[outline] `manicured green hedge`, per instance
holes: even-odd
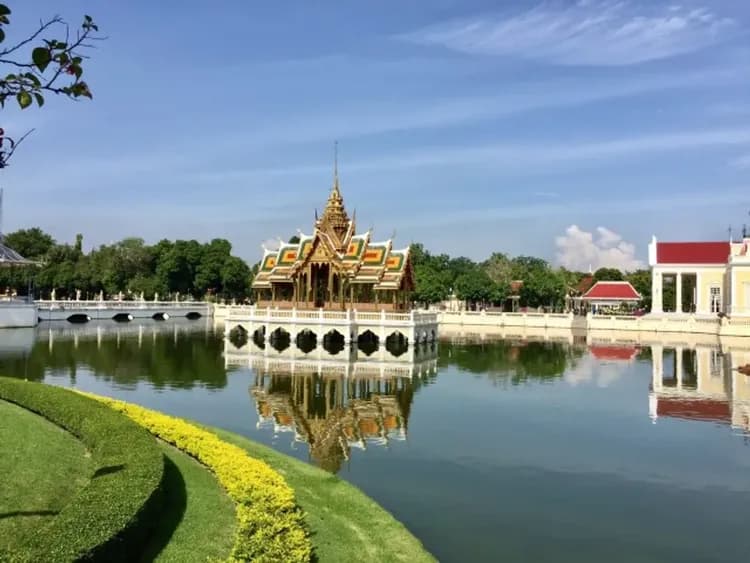
[[[281,475],[264,462],[251,457],[242,449],[219,439],[215,434],[181,419],[173,417],[132,404],[104,397],[89,395],[95,399],[126,415],[155,435],[193,457],[210,469],[235,503],[237,523],[236,536],[229,562],[250,561],[259,562],[308,563],[313,557],[311,538],[304,521],[304,513],[298,506],[292,489]]]
[[[88,485],[45,527],[41,528],[31,544],[21,553],[11,554],[11,560],[40,562],[97,561],[129,561],[138,559],[137,549],[141,546],[161,508],[161,485],[164,469],[163,457],[153,437],[144,429],[123,415],[87,397],[56,387],[0,377],[0,398],[15,403],[44,417],[78,437],[90,452],[96,469]]]

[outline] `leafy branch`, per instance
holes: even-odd
[[[86,81],[82,79],[84,62],[87,58],[86,51],[94,47],[94,42],[105,39],[97,35],[98,27],[90,16],[85,15],[82,23],[71,37],[70,26],[58,15],[46,21],[40,21],[37,29],[24,39],[11,46],[0,49],[0,64],[14,68],[12,72],[0,77],[0,107],[5,108],[6,101],[15,99],[21,109],[26,109],[35,103],[39,107],[44,106],[46,94],[62,95],[74,100],[82,97],[92,99],[92,93]],[[27,132],[17,141],[5,136],[0,128],[0,168],[7,166],[8,160],[22,140],[32,131]],[[9,25],[11,10],[4,4],[0,4],[0,45],[6,40],[5,26]],[[65,39],[48,39],[43,37],[53,31],[63,34]]]

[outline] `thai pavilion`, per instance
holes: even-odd
[[[340,191],[338,175],[335,171],[333,186],[321,217],[316,213],[312,235],[300,234],[298,242],[282,244],[278,250],[265,249],[258,272],[252,284],[257,305],[261,307],[295,308],[300,309],[320,308],[332,310],[355,309],[361,311],[375,310],[400,311],[411,309],[410,295],[414,288],[413,272],[408,248],[397,250],[393,248],[391,239],[378,243],[371,240],[371,233],[356,234],[356,216],[349,217]]]

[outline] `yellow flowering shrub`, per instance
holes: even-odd
[[[86,394],[120,412],[147,429],[154,435],[192,456],[212,471],[236,506],[237,532],[229,561],[288,562],[309,562],[312,555],[312,545],[303,520],[303,513],[296,503],[293,492],[282,476],[264,462],[250,457],[245,451],[234,445],[225,442],[212,433],[180,419],[125,402],[94,395]]]

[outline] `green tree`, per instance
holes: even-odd
[[[595,281],[623,281],[625,278],[623,274],[619,269],[615,268],[602,267],[596,270],[593,275]]]
[[[243,298],[249,295],[250,288],[250,284],[252,276],[250,269],[244,260],[230,255],[225,261],[222,267],[221,275],[222,287],[222,293],[227,297],[234,297]]]
[[[474,268],[459,275],[455,281],[455,291],[459,299],[466,301],[474,308],[482,305],[488,302],[492,299],[493,295],[494,284],[485,271],[475,266]]]
[[[650,269],[641,269],[630,273],[626,276],[626,280],[630,282],[631,284],[642,297],[642,303],[645,308],[650,309],[652,298],[652,274]]]
[[[40,259],[44,257],[55,244],[54,238],[37,227],[33,227],[29,229],[21,229],[4,236],[4,243],[11,248],[26,258],[31,259]]]
[[[4,4],[0,4],[0,64],[3,68],[0,83],[0,106],[4,107],[7,101],[14,99],[22,110],[35,104],[39,107],[43,106],[46,94],[55,94],[74,99],[92,96],[89,86],[82,78],[86,49],[91,46],[91,42],[101,39],[95,35],[99,29],[90,16],[84,16],[81,26],[72,34],[67,23],[58,16],[41,22],[37,28],[12,45],[4,46],[7,27],[10,23],[11,10]],[[20,136],[9,136],[0,127],[0,168],[6,167],[13,153],[30,131]],[[57,33],[61,39],[49,38]]]

